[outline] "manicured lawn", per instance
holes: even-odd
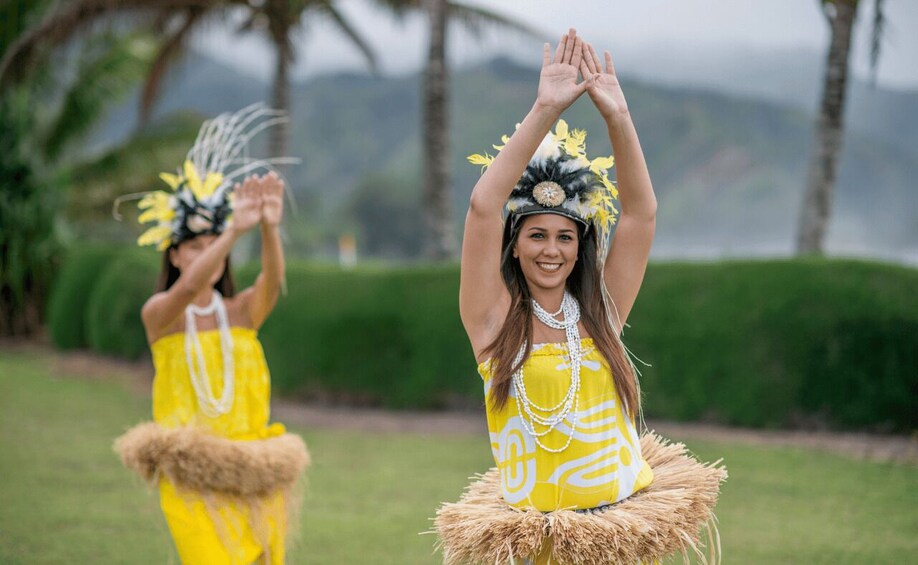
[[[0,564],[100,563],[178,563],[155,496],[123,468],[111,450],[112,439],[134,423],[149,418],[149,400],[125,380],[53,374],[53,364],[36,353],[0,350]],[[730,473],[718,508],[725,563],[762,564],[787,563],[905,563],[918,561],[918,469],[910,466],[864,462],[805,450],[753,447],[736,444],[693,442],[689,445],[702,459],[724,458]],[[485,470],[491,462],[486,437],[367,434],[297,429],[306,439],[314,459],[306,491],[299,544],[290,554],[290,563],[329,564],[432,564],[441,561],[433,552],[434,536],[422,535],[439,501],[457,499],[470,474]]]

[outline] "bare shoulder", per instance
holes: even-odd
[[[155,315],[162,302],[165,298],[166,292],[162,291],[154,294],[145,302],[141,309],[141,317],[145,325],[148,325],[155,317]]]
[[[162,318],[162,309],[163,303],[166,298],[166,292],[162,291],[154,294],[145,302],[141,309],[141,319],[144,327],[148,342],[151,344],[167,333],[167,328],[163,327]]]
[[[255,329],[250,312],[250,306],[254,293],[254,287],[249,287],[231,297],[224,298],[224,302],[229,320],[231,326]]]

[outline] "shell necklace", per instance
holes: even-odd
[[[185,310],[185,355],[191,382],[195,391],[199,407],[204,414],[212,418],[225,414],[231,409],[234,399],[234,382],[233,343],[229,328],[227,312],[220,293],[214,290],[210,304],[202,308],[190,303]],[[223,359],[223,390],[220,399],[215,398],[208,377],[203,353],[195,322],[195,315],[201,316],[215,314],[220,334],[221,351]],[[197,371],[192,354],[192,350],[197,361]]]
[[[547,452],[560,453],[568,448],[575,434],[577,421],[576,415],[579,405],[580,373],[582,354],[578,324],[580,317],[580,309],[578,301],[565,289],[560,311],[554,314],[548,312],[532,299],[534,314],[544,324],[555,329],[564,329],[566,334],[571,370],[571,379],[568,391],[558,404],[550,407],[543,407],[530,400],[526,392],[522,361],[526,351],[526,343],[521,348],[513,364],[519,368],[513,375],[512,380],[516,393],[516,402],[524,428],[534,439],[537,445]],[[564,446],[560,448],[546,447],[540,439],[570,417],[570,433]],[[563,322],[554,318],[559,314],[564,314]],[[536,424],[545,428],[541,431],[535,431]]]

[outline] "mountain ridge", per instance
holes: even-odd
[[[678,249],[699,249],[698,255],[791,253],[813,131],[813,117],[805,108],[694,87],[662,85],[625,74],[621,77],[645,151],[660,203],[657,253],[678,256]],[[308,227],[290,229],[305,251],[329,254],[341,230],[357,230],[364,242],[380,229],[363,227],[354,211],[369,178],[392,188],[374,195],[404,208],[412,199],[419,200],[420,156],[419,75],[384,77],[353,73],[317,76],[291,85],[292,135],[291,154],[303,158],[303,164],[288,172]],[[836,252],[865,253],[918,249],[918,199],[912,185],[918,174],[918,149],[853,128],[846,133],[828,247]],[[526,114],[533,100],[538,71],[505,59],[454,72],[452,84],[452,143],[453,189],[457,224],[479,171],[465,162],[464,155],[485,150]],[[169,77],[155,116],[190,108],[206,116],[268,98],[267,84],[194,54]],[[600,118],[584,96],[565,115],[566,121],[591,131],[588,146],[591,155],[610,151]],[[104,138],[113,139],[131,127],[135,100],[114,111]],[[892,114],[886,120],[906,124],[912,117]],[[400,237],[420,237],[417,226]]]

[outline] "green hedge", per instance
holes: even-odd
[[[470,346],[458,318],[458,277],[456,267],[437,267],[406,269],[364,269],[352,272],[293,263],[288,268],[288,292],[261,330],[261,336],[271,368],[274,386],[282,391],[309,394],[330,394],[350,401],[380,403],[393,407],[439,407],[461,403],[480,403],[481,389]],[[247,269],[239,279],[244,283],[254,279],[255,270]]]
[[[85,315],[90,295],[102,271],[115,259],[119,252],[118,247],[98,245],[78,248],[67,254],[64,262],[54,281],[47,309],[48,332],[54,345],[60,349],[74,349],[86,347],[90,344],[86,333]]]
[[[702,264],[655,264],[649,269],[641,294],[631,316],[624,340],[640,356],[654,366],[642,370],[647,415],[684,420],[704,420],[756,427],[820,426],[888,430],[918,430],[918,292],[918,270],[862,261],[832,260],[789,260],[785,261],[737,261]]]
[[[625,343],[652,367],[643,368],[644,407],[647,417],[716,422],[757,427],[824,427],[906,431],[918,429],[918,270],[878,263],[840,260],[788,260],[651,264],[626,332]],[[419,408],[482,404],[482,389],[471,350],[458,318],[458,271],[457,267],[371,268],[343,271],[335,267],[292,262],[288,267],[288,291],[260,332],[276,389],[284,394],[339,398],[351,402]],[[155,258],[133,252],[113,260],[93,285],[87,316],[91,346],[98,351],[133,357],[147,350],[138,314],[156,276]],[[240,288],[255,279],[257,264],[239,270]]]
[[[87,335],[90,347],[97,352],[131,359],[140,358],[148,349],[140,314],[141,307],[153,292],[159,268],[159,256],[150,254],[144,250],[133,249],[119,254],[100,275],[89,298],[85,315]]]

